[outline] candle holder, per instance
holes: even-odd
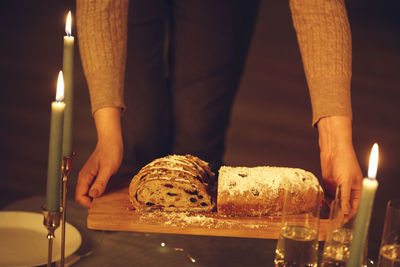
[[[72,152],[72,155],[63,157],[61,169],[62,173],[61,196],[61,202],[60,211],[48,211],[43,205],[42,210],[44,217],[43,225],[48,229],[47,237],[49,241],[48,248],[48,259],[47,266],[51,267],[52,261],[52,255],[53,241],[55,237],[55,231],[60,225],[61,220],[61,251],[60,266],[63,267],[65,262],[65,239],[66,219],[67,207],[66,203],[67,189],[67,184],[68,178],[71,172],[73,164],[73,160],[76,154]]]
[[[65,235],[66,219],[67,207],[66,203],[67,203],[66,199],[67,191],[67,184],[68,178],[72,170],[73,164],[73,160],[76,155],[74,151],[71,156],[64,156],[62,162],[62,193],[61,198],[62,196],[61,207],[62,218],[61,231],[61,253],[60,266],[62,267],[64,266],[65,258]]]
[[[61,212],[59,211],[49,211],[44,208],[42,208],[42,210],[44,217],[43,223],[46,228],[47,228],[48,232],[47,237],[49,241],[48,246],[48,261],[47,266],[50,267],[52,262],[52,253],[53,241],[55,237],[54,232],[55,234],[55,230],[59,227],[60,223]]]

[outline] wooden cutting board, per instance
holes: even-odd
[[[107,193],[101,197],[94,199],[87,218],[87,227],[90,229],[101,230],[122,231],[146,232],[176,234],[217,236],[274,239],[279,238],[280,224],[280,217],[274,216],[252,217],[223,217],[214,212],[204,213],[181,213],[156,211],[154,212],[139,212],[132,210],[128,196],[128,188],[124,187]],[[324,240],[326,235],[327,219],[320,219],[320,227],[319,240]]]

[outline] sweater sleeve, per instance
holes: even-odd
[[[79,49],[84,73],[88,84],[92,109],[92,113],[99,109],[106,107],[119,107],[125,110],[123,96],[126,60],[127,32],[127,25],[129,0],[77,0],[77,29]]]
[[[290,0],[290,6],[294,27],[296,31],[306,77],[311,99],[313,115],[312,122],[314,126],[320,119],[327,116],[346,116],[352,118],[350,87],[351,81],[352,46],[351,41],[351,34],[344,0]]]

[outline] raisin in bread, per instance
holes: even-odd
[[[234,167],[222,166],[219,171],[218,184],[218,188],[217,209],[219,214],[224,215],[242,216],[269,215],[280,215],[282,211],[285,193],[285,191],[291,194],[290,199],[290,213],[297,214],[312,209],[313,197],[315,200],[315,193],[317,190],[321,198],[323,194],[317,178],[311,173],[302,169],[279,167]]]
[[[156,159],[151,162],[142,168],[137,175],[134,176],[129,187],[129,198],[135,209],[141,211],[161,210],[168,211],[211,211],[215,206],[215,202],[211,194],[211,190],[215,175],[210,169],[206,162],[192,155],[170,155],[165,157]]]

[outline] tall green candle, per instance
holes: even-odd
[[[48,165],[47,177],[46,200],[46,210],[51,211],[59,211],[60,207],[60,197],[61,175],[62,142],[63,136],[63,125],[65,105],[63,101],[63,97],[64,91],[62,71],[60,71],[58,78],[56,100],[52,102],[51,107],[50,135],[49,142]]]
[[[74,38],[71,34],[71,12],[69,12],[67,17],[65,30],[66,32],[66,36],[64,36],[63,53],[63,63],[64,85],[64,101],[66,105],[65,110],[64,124],[63,141],[63,156],[67,157],[72,155],[72,147],[73,125],[73,98],[74,94],[73,89],[73,75],[74,53]]]
[[[368,173],[368,178],[363,178],[361,197],[355,221],[353,232],[353,236],[350,249],[350,255],[346,267],[360,267],[363,263],[363,259],[368,232],[371,215],[373,206],[374,198],[378,185],[376,178],[378,159],[378,146],[375,142],[371,152]]]

